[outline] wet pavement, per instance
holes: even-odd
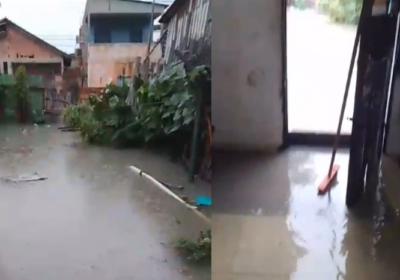
[[[317,187],[327,172],[330,159],[330,149],[291,148],[285,152],[274,157],[262,155],[238,154],[219,154],[214,156],[218,165],[215,168],[213,179],[213,250],[212,279],[219,280],[305,280],[357,280],[400,279],[400,267],[397,262],[400,257],[400,222],[397,209],[400,205],[398,182],[400,178],[400,170],[397,164],[390,163],[390,171],[384,163],[384,182],[389,185],[385,191],[386,202],[376,200],[376,208],[385,207],[392,214],[380,219],[379,227],[373,222],[372,214],[363,202],[356,209],[349,211],[345,204],[348,157],[347,151],[340,151],[335,160],[340,166],[337,183],[328,195],[317,196]]]
[[[139,279],[158,280],[167,279],[181,280],[185,279],[204,280],[210,279],[210,268],[188,266],[169,244],[181,237],[197,237],[200,230],[207,229],[206,225],[193,214],[181,205],[128,170],[127,165],[135,165],[156,177],[171,183],[188,186],[186,172],[166,159],[147,152],[130,150],[120,151],[97,147],[90,147],[80,142],[78,137],[73,133],[61,132],[52,127],[36,127],[29,126],[27,130],[13,126],[0,126],[0,176],[22,175],[35,172],[49,178],[44,181],[14,184],[0,182],[0,280],[30,280],[35,279],[48,280],[118,280]],[[206,192],[211,190],[201,189],[192,192]]]

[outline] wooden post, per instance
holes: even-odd
[[[189,8],[187,11],[187,18],[184,35],[184,48],[186,49],[189,44],[190,40],[190,28],[192,25],[192,18],[194,7],[194,5],[193,0],[190,0],[189,7]]]
[[[154,20],[155,1],[156,0],[153,0],[152,3],[152,7],[150,19],[150,26],[148,42],[147,51],[146,56],[149,56],[150,52],[151,45],[153,40]]]
[[[135,58],[134,67],[134,71],[133,76],[138,75],[140,74],[141,60],[141,56],[140,58],[139,56]]]
[[[164,65],[164,60],[163,59],[159,59],[158,69],[158,73],[161,73],[163,71]]]
[[[141,72],[142,79],[145,81],[148,81],[149,76],[150,60],[148,59],[146,60],[142,63]]]
[[[156,69],[156,62],[152,62],[151,61],[150,66],[151,77],[154,77],[156,73],[155,71]]]
[[[198,153],[198,146],[199,142],[200,130],[201,121],[203,117],[203,94],[202,90],[200,90],[196,93],[195,97],[196,107],[196,113],[194,123],[194,128],[192,138],[191,148],[190,155],[190,170],[189,179],[192,183],[193,182],[196,174],[197,165]]]

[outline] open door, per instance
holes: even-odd
[[[346,18],[335,21],[332,15],[323,4],[327,4],[330,0],[322,1],[290,1],[286,8],[287,74],[287,102],[288,140],[294,144],[311,144],[332,145],[337,129],[350,63],[351,56],[358,22],[359,10],[355,11]],[[353,114],[356,73],[354,68],[341,134],[341,144],[348,146],[352,127],[351,118]]]

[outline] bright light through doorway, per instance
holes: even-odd
[[[301,10],[290,7],[287,12],[287,60],[288,82],[288,124],[290,133],[321,133],[332,134],[336,133],[343,96],[356,32],[356,26],[334,24],[325,16],[312,9]],[[342,134],[351,134],[351,121],[346,119],[352,117],[354,100],[356,72],[356,66],[353,75],[342,128]]]

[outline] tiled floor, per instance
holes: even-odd
[[[219,280],[315,280],[335,280],[339,279],[356,280],[400,279],[400,268],[397,260],[400,256],[400,224],[395,217],[378,233],[367,215],[361,215],[365,211],[348,212],[345,203],[345,196],[348,156],[346,151],[340,152],[336,159],[341,168],[338,175],[338,183],[328,195],[317,196],[317,186],[327,171],[330,157],[329,150],[315,150],[295,148],[273,158],[254,155],[216,155],[217,166],[213,178],[213,251],[212,280]],[[375,243],[376,237],[381,237],[379,242]]]

